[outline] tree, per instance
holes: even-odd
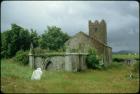
[[[36,30],[31,29],[31,34],[30,35],[32,44],[33,42],[34,47],[40,46],[39,45],[39,37],[36,31]]]
[[[2,40],[1,47],[1,56],[4,57],[13,57],[16,53],[17,51],[21,50],[25,51],[23,50],[28,50],[30,47],[30,43],[32,42],[35,48],[36,47],[47,48],[51,50],[57,50],[61,48],[63,48],[65,41],[66,41],[70,38],[69,37],[65,32],[64,34],[61,30],[61,28],[54,26],[48,26],[48,30],[46,30],[42,36],[39,36],[35,30],[31,29],[31,32],[30,32],[26,29],[25,29],[22,27],[15,24],[11,24],[11,29],[1,33],[1,42]]]
[[[67,34],[62,32],[61,28],[54,26],[48,26],[48,31],[47,29],[43,35],[42,33],[42,37],[40,41],[41,45],[41,48],[47,48],[51,50],[57,50],[63,47],[65,42],[69,39],[69,36]]]
[[[1,38],[2,42],[1,51],[2,49],[1,54],[3,57],[11,57],[15,55],[17,51],[21,50],[22,49],[24,50],[29,49],[30,43],[30,34],[28,30],[21,27],[15,24],[11,24],[11,30],[8,30],[2,33],[2,37]]]
[[[30,32],[26,29],[21,29],[21,30],[19,34],[19,40],[20,44],[19,49],[18,51],[22,49],[22,50],[26,50],[30,48],[31,39],[30,36]]]
[[[21,49],[25,50],[28,49],[29,49],[30,43],[30,34],[28,30],[21,27],[15,24],[12,24],[12,29],[11,30],[13,34],[12,40],[11,43],[14,47],[15,45],[15,50],[14,48],[15,52],[16,52],[20,50]]]
[[[6,36],[5,38],[6,34],[5,36],[6,33],[4,32],[2,33],[1,34],[1,57],[6,57],[7,53],[6,52],[7,47],[6,49],[7,46],[6,45]]]
[[[1,48],[1,56],[3,57],[7,57],[11,56],[11,52],[12,54],[11,49],[11,42],[13,34],[11,31],[12,30],[6,30],[8,31],[2,32],[1,37],[2,44],[0,45],[2,45]]]

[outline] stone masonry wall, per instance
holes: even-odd
[[[35,68],[35,69],[39,67],[42,69],[57,71],[69,71],[74,72],[82,70],[85,70],[87,68],[86,63],[86,59],[85,59],[87,55],[86,53],[64,53],[66,54],[61,55],[63,54],[57,55],[59,54],[51,56],[47,55],[35,55],[29,56],[30,60],[29,61],[30,67],[32,63],[32,67],[33,66],[32,68]],[[51,62],[50,64],[48,63]]]
[[[93,37],[105,44],[107,44],[107,38],[106,25],[105,21],[103,20],[100,22],[98,22],[97,19],[94,23],[90,21],[89,22],[89,36],[92,37]]]
[[[95,45],[94,46],[96,49],[97,50],[97,54],[101,56],[103,59],[103,61],[107,67],[110,63],[111,65],[112,59],[112,48],[102,43],[94,38],[92,38],[93,41]]]

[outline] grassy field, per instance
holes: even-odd
[[[13,59],[8,59],[6,60],[1,60],[1,91],[5,93],[51,93],[134,93],[139,91],[139,79],[129,79],[129,77],[128,77],[131,67],[123,64],[118,63],[113,63],[108,69],[104,70],[89,70],[82,72],[57,72],[47,71],[43,71],[43,75],[41,80],[37,81],[34,81],[30,80],[33,70],[26,66],[23,66],[19,64],[16,64],[19,62],[14,62]]]
[[[124,59],[128,59],[129,58],[134,59],[138,59],[139,58],[139,54],[133,55],[135,54],[114,54],[113,53],[112,58],[116,58],[121,59],[119,58]]]

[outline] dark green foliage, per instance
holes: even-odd
[[[22,64],[27,65],[29,61],[28,54],[30,52],[21,50],[17,52],[15,58],[14,56],[14,60],[21,63]]]
[[[11,35],[13,34],[10,34],[10,30],[8,30],[2,33],[1,34],[1,46],[2,44],[1,49],[1,57],[6,57],[7,58],[11,53],[10,54],[11,50],[10,52],[11,47],[10,49],[11,43],[10,44],[11,39]],[[9,50],[7,49],[10,48]]]
[[[100,65],[99,61],[100,61],[99,57],[98,57],[95,49],[89,49],[89,54],[86,59],[87,64],[88,68],[97,69],[101,69],[103,65]]]
[[[34,48],[34,54],[44,54],[50,52],[46,49],[42,49],[38,47],[36,48]]]
[[[44,32],[45,33],[41,35],[43,36],[39,36],[35,30],[31,29],[31,32],[28,31],[28,30],[21,27],[15,24],[11,24],[11,29],[1,33],[1,42],[2,40],[1,47],[1,57],[4,58],[9,58],[15,56],[16,52],[20,50],[29,50],[30,46],[31,42],[32,43],[34,48],[42,48],[48,51],[57,51],[61,52],[65,50],[64,44],[69,38],[69,36],[65,33],[64,33],[60,30],[62,29],[55,26],[51,26],[53,27],[48,26],[48,30]]]
[[[46,48],[50,50],[57,50],[64,47],[64,43],[69,39],[69,36],[67,34],[62,32],[61,29],[61,28],[54,26],[50,26],[52,27],[48,26],[48,30],[44,32],[46,33],[42,34],[42,39],[40,40],[41,46],[41,48]]]
[[[140,58],[135,58],[135,60],[140,61]]]
[[[113,58],[113,62],[124,62],[124,59],[118,58]]]
[[[39,45],[39,37],[36,31],[32,29],[31,28],[31,32],[30,36],[31,34],[30,38],[31,36],[31,41],[33,44],[34,48],[38,47]]]
[[[1,38],[2,42],[1,51],[1,56],[3,57],[7,57],[5,58],[9,57],[13,57],[16,53],[18,51],[22,49],[23,50],[29,49],[30,43],[30,35],[29,31],[15,24],[12,24],[11,26],[11,30],[8,30],[2,33],[1,36],[2,40]]]

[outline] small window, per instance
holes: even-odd
[[[95,32],[97,32],[97,28],[95,28]]]

